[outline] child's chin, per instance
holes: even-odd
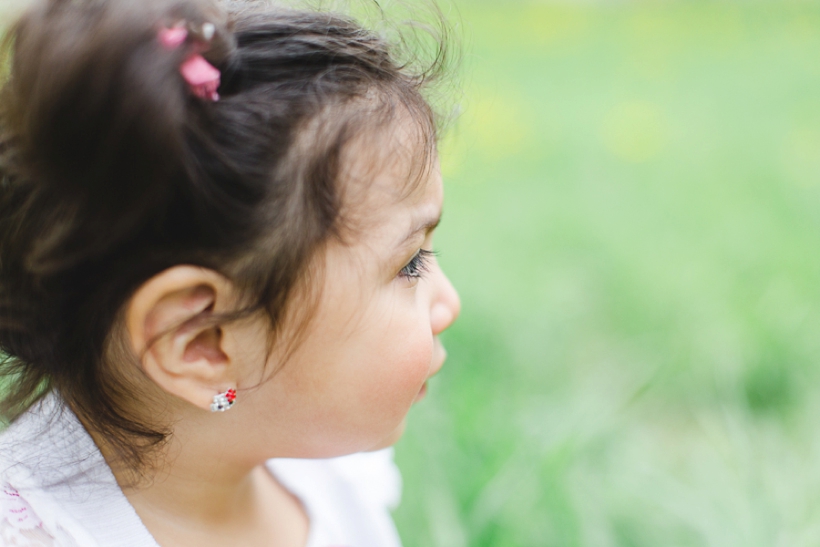
[[[386,437],[374,446],[367,451],[374,451],[382,449],[389,447],[393,445],[400,439],[403,434],[405,430],[406,424],[406,418],[404,418],[394,430]]]

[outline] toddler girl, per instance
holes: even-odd
[[[446,355],[437,337],[458,316],[459,299],[431,253],[432,235],[441,215],[442,189],[436,154],[436,118],[421,93],[437,68],[417,73],[394,58],[391,45],[345,17],[234,3],[226,10],[196,1],[43,0],[29,9],[7,35],[8,73],[0,101],[0,323],[2,413],[9,426],[0,437],[0,544],[20,546],[97,546],[390,547],[400,543],[387,510],[396,504],[399,484],[388,447],[400,437],[408,408],[425,394],[427,380],[440,369]]]

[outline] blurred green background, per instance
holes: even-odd
[[[408,431],[396,450],[405,480],[404,502],[395,515],[406,547],[521,546],[820,546],[820,4],[788,1],[563,3],[483,2],[457,1],[466,46],[464,114],[441,147],[447,192],[444,221],[436,240],[441,262],[463,297],[462,317],[444,337],[451,357],[431,386],[429,396],[412,411]]]

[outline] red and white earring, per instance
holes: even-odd
[[[234,405],[236,398],[236,393],[235,389],[229,389],[226,391],[218,394],[214,396],[213,401],[210,406],[210,410],[213,412],[223,412],[229,409]]]

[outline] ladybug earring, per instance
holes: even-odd
[[[210,406],[211,412],[223,412],[231,408],[235,402],[236,398],[236,393],[235,389],[229,389],[226,391],[218,394],[214,396],[213,401]]]

